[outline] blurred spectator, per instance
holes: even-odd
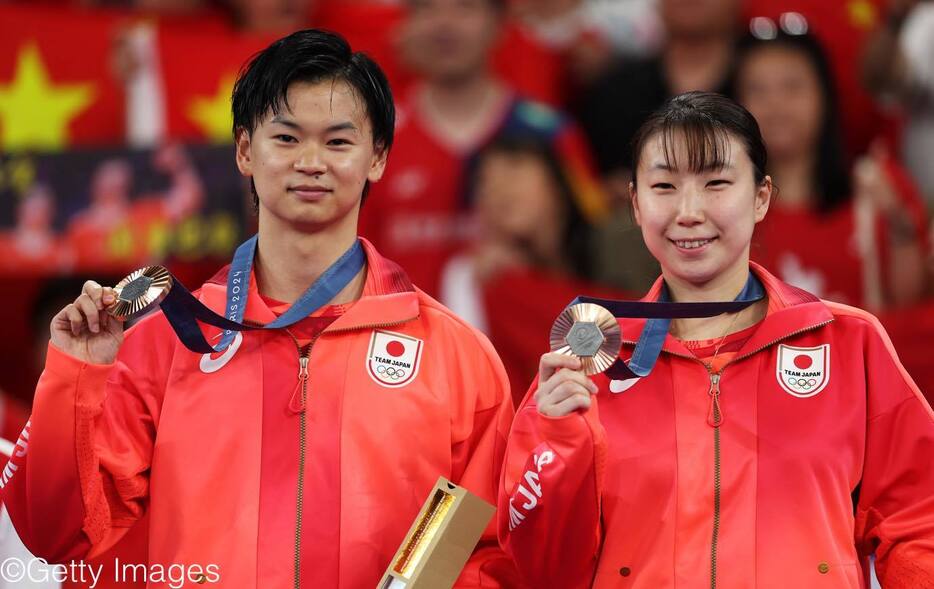
[[[539,356],[547,350],[550,327],[556,315],[579,293],[595,294],[596,289],[590,281],[592,256],[590,226],[581,207],[580,198],[552,146],[542,137],[525,134],[502,134],[480,152],[469,182],[475,206],[476,238],[466,251],[450,260],[445,266],[441,286],[441,301],[463,318],[486,333],[500,354],[510,380],[515,403],[520,402],[536,372]],[[601,292],[608,297],[629,298],[629,294]]]
[[[67,230],[67,240],[77,256],[77,267],[82,268],[128,268],[161,257],[166,248],[170,229],[178,222],[199,209],[204,198],[203,186],[197,172],[191,164],[184,150],[179,145],[168,145],[154,152],[152,161],[154,168],[168,175],[172,185],[163,193],[144,194],[132,200],[133,168],[123,159],[109,159],[99,166],[91,181],[91,201],[88,208],[75,215]]]
[[[503,4],[496,0],[412,0],[402,30],[404,56],[423,79],[397,100],[398,115],[395,141],[383,179],[374,186],[361,211],[361,234],[370,239],[388,256],[406,268],[415,284],[432,294],[437,294],[441,270],[447,259],[467,243],[471,235],[469,196],[463,183],[477,151],[502,131],[519,132],[541,136],[553,146],[581,198],[581,208],[590,219],[601,216],[604,203],[590,167],[582,138],[563,116],[545,106],[520,98],[506,84],[491,75],[489,59],[505,16]]]
[[[235,25],[244,32],[260,34],[287,34],[308,25],[307,18],[314,0],[224,0],[224,4],[228,6],[233,16]]]
[[[825,298],[878,310],[886,305],[908,305],[919,298],[925,285],[922,261],[923,207],[909,179],[879,143],[851,169],[846,163],[839,128],[839,111],[828,63],[816,38],[796,30],[775,29],[767,35],[750,36],[742,42],[737,62],[736,95],[758,120],[769,154],[768,170],[779,190],[764,221],[758,225],[751,255],[786,281]]]
[[[489,329],[480,293],[484,284],[504,271],[531,269],[558,277],[569,276],[585,279],[590,278],[590,227],[579,206],[579,202],[557,156],[546,141],[535,136],[502,135],[481,151],[471,180],[477,227],[476,237],[466,253],[454,257],[445,265],[441,286],[441,301],[463,318],[486,333]]]
[[[881,21],[882,9],[890,0],[744,0],[744,21],[750,24],[750,28],[757,26],[776,28],[784,21],[802,21],[809,33],[815,36],[822,45],[831,67],[831,78],[839,96],[846,98],[839,103],[843,147],[849,162],[864,153],[872,141],[882,136],[891,142],[898,133],[898,120],[886,116],[860,82],[859,63],[866,39]],[[772,21],[771,26],[761,21]]]
[[[885,103],[899,107],[905,115],[902,148],[904,162],[919,183],[929,209],[934,208],[934,168],[931,164],[931,155],[934,151],[934,3],[911,0],[892,0],[885,24],[868,40],[863,65],[864,82],[871,91]]]
[[[34,274],[54,273],[68,270],[73,263],[73,258],[68,249],[63,247],[54,227],[55,209],[55,196],[46,184],[37,183],[32,185],[17,207],[17,215],[16,224],[12,231],[0,235],[0,265],[5,273]]]
[[[624,181],[620,183],[619,193],[628,193],[628,170],[631,158],[630,143],[635,132],[647,116],[673,95],[692,90],[727,92],[740,16],[740,0],[659,0],[659,13],[667,35],[659,53],[646,58],[625,60],[586,91],[580,103],[578,115],[582,125],[593,145],[601,173],[609,177],[622,173]]]
[[[515,0],[510,3],[512,13],[527,31],[537,40],[558,53],[563,61],[571,85],[575,88],[592,83],[610,65],[615,54],[643,55],[657,48],[660,41],[661,31],[654,0]]]

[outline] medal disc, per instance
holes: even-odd
[[[141,313],[162,301],[171,289],[172,285],[172,276],[163,266],[150,266],[135,271],[119,282],[114,288],[118,300],[107,309],[108,313],[117,318],[124,320]]]
[[[604,307],[591,303],[579,303],[566,308],[555,321],[552,327],[550,337],[550,347],[552,352],[579,357],[586,375],[598,374],[607,370],[617,359],[621,346],[621,332],[616,318]]]

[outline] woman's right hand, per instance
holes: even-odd
[[[542,415],[550,417],[561,417],[578,410],[587,410],[592,404],[591,396],[599,391],[597,385],[581,371],[581,363],[579,358],[555,353],[546,353],[540,359],[538,388],[534,396],[538,410]]]
[[[68,305],[53,317],[50,325],[51,343],[61,351],[88,364],[109,364],[113,363],[122,344],[124,336],[124,322],[115,318],[107,313],[105,308],[117,300],[113,289],[89,280],[84,285],[81,293],[72,304]]]

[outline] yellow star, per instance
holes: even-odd
[[[236,77],[232,74],[226,74],[219,81],[217,93],[211,97],[197,97],[192,100],[187,109],[187,115],[201,130],[208,139],[215,143],[225,143],[232,142],[232,129],[231,96]]]
[[[871,29],[876,25],[878,18],[876,7],[868,0],[852,0],[847,6],[851,23],[858,29]]]
[[[0,85],[0,147],[10,151],[26,148],[36,148],[46,150],[58,150],[68,145],[68,123],[92,102],[94,91],[92,83],[52,85],[36,44],[32,41],[20,50],[13,79],[6,85]]]

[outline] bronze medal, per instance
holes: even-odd
[[[588,376],[606,371],[617,359],[621,346],[621,334],[619,324],[613,314],[602,306],[591,303],[579,303],[570,306],[563,311],[554,322],[550,335],[550,343],[551,351],[556,353],[575,356],[581,359],[583,371]]]
[[[164,299],[171,289],[173,282],[172,276],[163,266],[150,266],[135,271],[119,282],[114,288],[117,298],[116,302],[107,308],[108,313],[119,319],[124,320],[143,313],[154,305],[158,304]]]

